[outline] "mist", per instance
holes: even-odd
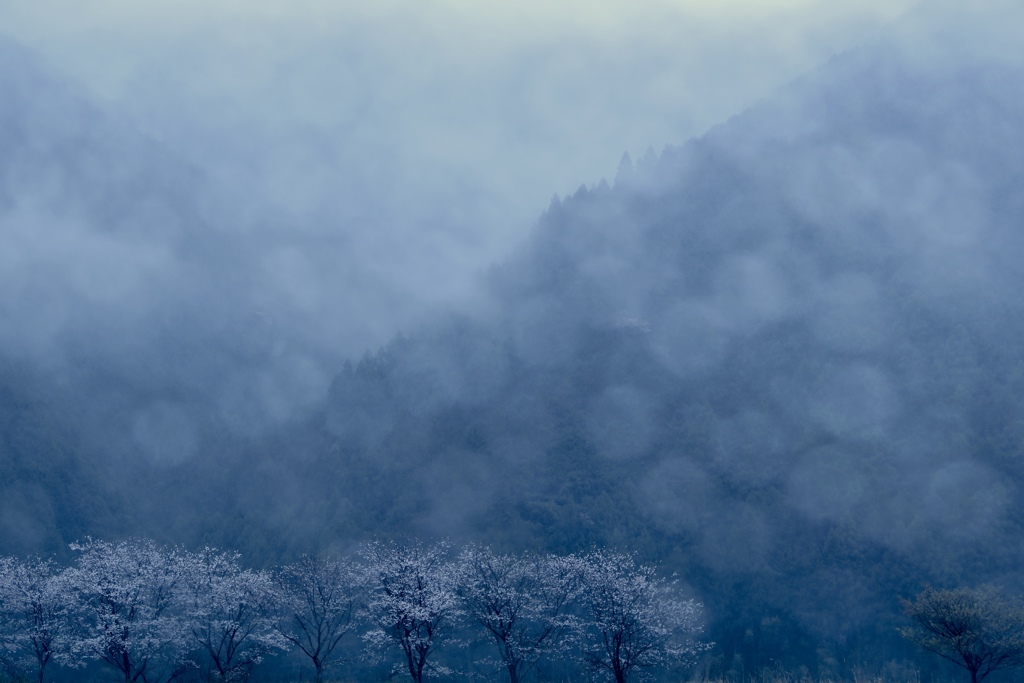
[[[564,553],[604,546],[632,552],[679,575],[709,606],[718,672],[738,679],[773,660],[843,676],[880,646],[895,659],[912,656],[893,644],[899,600],[926,582],[1020,584],[1021,434],[1021,205],[1022,12],[1012,4],[806,2],[531,4],[377,3],[370,7],[324,3],[99,3],[87,11],[67,2],[0,8],[0,404],[3,408],[6,485],[0,511],[0,546],[11,552],[54,552],[83,534],[146,535],[161,541],[234,547],[257,565],[381,537],[416,536]]]
[[[472,300],[477,274],[523,239],[551,197],[613,175],[621,154],[686,140],[806,69],[869,35],[901,10],[890,3],[725,4],[720,10],[683,3],[652,3],[644,6],[519,3],[475,8],[457,3],[374,3],[373,7],[314,2],[278,4],[100,3],[86,11],[72,3],[44,3],[1,9],[0,24],[8,35],[35,52],[99,108],[201,171],[209,225],[255,253],[249,272],[264,268],[267,307],[322,321],[301,333],[352,356],[379,345],[435,307]]]
[[[653,3],[642,7],[521,4],[471,8],[457,3],[375,3],[373,8],[317,2],[276,4],[101,3],[86,10],[73,3],[52,2],[2,7],[6,129],[4,349],[69,382],[88,365],[101,377],[121,376],[151,397],[157,412],[182,400],[166,396],[184,391],[239,431],[292,416],[321,399],[344,358],[356,358],[447,309],[482,310],[480,275],[527,236],[550,197],[614,175],[620,155],[684,140],[832,54],[869,37],[901,10],[891,4],[732,4],[714,10],[697,4]]]

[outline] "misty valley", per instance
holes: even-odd
[[[617,176],[553,199],[526,239],[496,264],[484,264],[466,305],[432,309],[381,346],[352,355],[337,340],[410,305],[386,289],[359,315],[326,315],[331,298],[360,288],[368,270],[353,244],[305,233],[293,243],[258,196],[221,196],[209,172],[102,106],[25,47],[0,39],[0,681],[459,681],[713,681],[717,683],[1009,683],[1024,675],[1024,456],[1024,68],[981,58],[925,59],[896,42],[876,41],[845,52],[699,137],[619,163]]]

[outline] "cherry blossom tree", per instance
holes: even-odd
[[[364,637],[372,646],[398,646],[404,658],[404,666],[414,683],[421,683],[429,672],[446,673],[435,665],[428,666],[429,658],[449,634],[460,614],[460,602],[457,592],[457,578],[455,569],[447,559],[450,547],[444,543],[431,546],[371,543],[363,547],[370,592],[368,603],[369,619],[373,627]]]
[[[22,560],[11,558],[0,558],[0,649],[14,654],[14,665],[20,669],[33,669],[38,683],[43,683],[47,665],[52,661],[72,665],[70,622],[74,601],[67,574],[50,561],[38,559]]]
[[[316,683],[322,683],[325,674],[337,660],[338,648],[342,641],[358,627],[357,613],[363,592],[363,576],[350,561],[342,560],[328,560],[307,556],[280,572],[283,600],[280,633],[309,659],[315,669]]]
[[[239,555],[207,548],[189,558],[187,576],[187,621],[193,644],[199,647],[212,669],[214,679],[220,681],[247,681],[252,668],[270,651],[285,647],[287,642],[276,627],[280,594],[270,573],[239,568]]]
[[[577,630],[578,620],[569,610],[581,591],[584,563],[577,556],[524,556],[497,554],[488,548],[471,547],[464,550],[459,558],[460,592],[467,613],[496,645],[503,665],[509,676],[510,683],[518,683],[523,674],[543,656],[568,647],[570,640],[566,635]]]
[[[74,650],[83,656],[99,659],[117,671],[125,683],[159,683],[173,680],[191,667],[186,657],[188,625],[178,607],[187,567],[186,558],[176,550],[163,549],[151,541],[135,540],[114,543],[91,540],[70,546],[80,553],[76,567],[67,572],[79,598],[82,615],[81,626],[74,643]]]
[[[611,673],[616,683],[625,683],[635,670],[682,664],[708,646],[695,640],[701,632],[701,605],[678,596],[674,583],[658,577],[653,567],[636,564],[632,556],[599,550],[585,557],[585,587],[581,596],[587,620],[588,644],[585,657],[591,666]]]

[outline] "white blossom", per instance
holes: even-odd
[[[54,661],[67,665],[76,665],[72,652],[71,616],[75,605],[74,595],[69,584],[68,575],[51,561],[38,559],[22,560],[11,558],[0,558],[0,647],[5,653],[4,658],[18,670],[34,670],[37,682],[43,683],[47,665]]]
[[[81,655],[99,659],[118,671],[126,683],[159,683],[172,680],[190,667],[186,657],[188,626],[180,610],[176,609],[183,583],[185,563],[181,552],[161,548],[151,541],[138,540],[113,543],[92,540],[71,546],[80,553],[76,567],[68,572],[81,603],[82,613],[81,627],[74,647]]]
[[[508,673],[511,683],[518,683],[523,674],[544,655],[568,649],[579,626],[577,617],[571,613],[570,608],[582,589],[583,561],[575,556],[524,556],[496,554],[488,548],[469,547],[460,556],[460,592],[468,616],[477,623],[497,647],[502,665]]]
[[[187,621],[192,643],[201,649],[215,679],[223,681],[243,681],[247,679],[252,667],[260,662],[265,654],[274,649],[283,649],[287,642],[276,628],[276,611],[279,605],[280,594],[270,573],[239,568],[238,555],[208,548],[187,558]]]
[[[609,671],[617,683],[625,683],[633,671],[657,667],[666,667],[684,663],[696,653],[709,647],[695,640],[701,632],[701,606],[692,600],[685,600],[678,596],[675,584],[657,576],[653,567],[636,564],[632,556],[599,550],[586,556],[585,585],[582,598],[587,617],[588,644],[586,650],[587,661],[594,668]]]
[[[374,626],[363,638],[375,647],[398,646],[404,658],[404,667],[415,683],[421,683],[428,673],[445,673],[441,668],[429,662],[429,657],[449,633],[460,613],[460,602],[457,592],[457,576],[454,566],[446,559],[449,552],[448,544],[428,546],[372,543],[363,548],[370,589],[368,605],[370,623]]]

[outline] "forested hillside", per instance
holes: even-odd
[[[4,331],[0,383],[0,553],[57,552],[76,537],[141,535],[193,547],[212,542],[261,567],[378,538],[419,538],[485,542],[503,551],[628,550],[680,577],[706,608],[712,673],[737,676],[778,665],[817,677],[922,663],[898,635],[900,601],[928,583],[950,586],[991,582],[1018,592],[1024,555],[1024,265],[1024,71],[979,61],[929,66],[881,43],[848,53],[697,139],[621,165],[617,178],[554,201],[527,242],[482,279],[488,305],[442,316],[335,370],[324,397],[273,409],[281,372],[308,373],[309,366],[290,359],[287,327],[268,331],[236,310],[193,312],[208,300],[201,286],[132,317],[115,300],[110,319],[124,327],[129,348],[89,347],[95,312],[109,310],[89,298],[84,324],[57,329],[38,320],[40,339]],[[78,184],[105,178],[127,226],[161,205],[157,241],[173,256],[167,292],[209,276],[205,260],[233,250],[186,237],[211,218],[184,168],[161,181],[165,161],[154,157],[137,168],[103,161],[100,172],[58,177],[50,186],[88,235],[119,226],[91,184],[88,201],[72,201]],[[32,147],[3,127],[2,228],[15,236],[28,229],[17,181],[27,168],[73,169],[91,134],[75,133],[73,146]],[[45,291],[4,296],[0,315],[23,322],[15,307],[57,301]],[[53,347],[65,354],[57,368],[39,358],[34,351]],[[11,90],[11,57],[3,52],[2,87]],[[5,98],[0,109],[7,118],[25,115]]]
[[[335,471],[338,524],[465,536],[512,547],[577,548],[593,544],[635,549],[686,577],[710,607],[722,667],[766,666],[769,659],[825,670],[877,660],[879,651],[897,652],[898,600],[926,582],[1019,584],[1021,524],[1021,302],[1021,151],[1022,73],[974,66],[938,73],[914,68],[893,52],[850,54],[698,140],[622,168],[615,185],[586,189],[550,207],[529,245],[490,274],[494,311],[438,324],[369,356],[336,379],[323,414],[313,472]],[[300,519],[318,516],[311,510],[294,510]]]

